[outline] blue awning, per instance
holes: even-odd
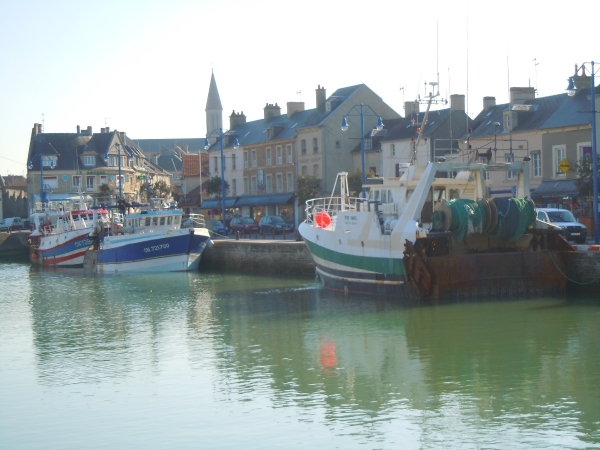
[[[530,193],[532,198],[549,197],[577,197],[580,195],[574,179],[567,179],[565,180],[560,180],[544,181]]]
[[[286,193],[284,194],[273,194],[253,196],[245,196],[239,197],[235,204],[235,207],[250,206],[271,206],[282,205],[290,203],[294,197],[294,193]]]
[[[222,203],[221,199],[215,198],[203,200],[202,204],[201,209],[219,209],[222,207]],[[233,207],[236,202],[237,198],[225,198],[225,208],[229,208]]]

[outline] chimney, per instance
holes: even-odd
[[[489,108],[496,105],[496,99],[495,97],[487,96],[483,98],[483,110],[487,110]]]
[[[243,112],[243,111],[238,114],[236,114],[234,110],[230,116],[230,127],[228,127],[232,130],[235,129],[238,125],[246,123],[246,117]]]
[[[92,126],[88,126],[87,129],[88,135],[91,136],[92,136]]]
[[[416,101],[405,102],[404,108],[405,110],[405,117],[409,117],[414,113],[419,113],[419,103]]]
[[[510,87],[510,104],[521,104],[528,100],[535,99],[535,87]]]
[[[272,118],[280,115],[281,113],[281,109],[277,104],[277,102],[275,105],[267,103],[264,109],[264,121],[268,121]]]
[[[119,136],[120,136],[121,143],[125,144],[125,140],[126,134],[125,132],[119,132]]]
[[[81,128],[78,124],[77,126],[77,134],[79,135],[81,132]]]
[[[304,111],[305,107],[304,106],[304,102],[287,102],[287,117],[289,118],[296,112],[300,111]]]
[[[318,85],[318,87],[316,90],[316,107],[317,109],[324,105],[326,100],[326,92],[325,88]]]
[[[465,95],[457,94],[455,94],[450,96],[450,110],[453,111],[465,111]]]

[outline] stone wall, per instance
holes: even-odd
[[[568,281],[567,292],[600,292],[600,251],[577,251],[573,256],[569,264],[567,273]]]
[[[208,248],[203,252],[199,270],[209,270],[261,274],[288,274],[313,276],[315,272],[315,265],[308,251],[304,242],[286,241],[224,240],[216,240],[211,248]]]

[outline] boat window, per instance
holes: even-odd
[[[79,215],[75,214],[74,216],[73,214],[73,219],[74,221],[79,220]]]
[[[150,226],[151,222],[151,218],[150,217],[146,217],[145,224],[146,226]]]
[[[381,203],[387,203],[387,192],[386,190],[382,190],[381,193]]]
[[[451,200],[454,199],[458,199],[460,196],[459,189],[450,189],[449,191],[449,195]]]
[[[171,225],[172,223],[173,216],[168,216],[167,219],[167,225]]]
[[[411,190],[407,190],[406,193],[406,199],[407,203],[409,201],[411,197],[414,192],[414,191],[412,188]]]
[[[160,225],[165,225],[166,219],[167,218],[163,216],[161,217],[160,218]]]
[[[158,218],[157,217],[153,217],[152,220],[152,224],[153,226],[157,226],[158,222]]]
[[[375,190],[374,193],[374,201],[379,201],[380,199],[380,192],[379,190]]]
[[[393,203],[393,199],[392,192],[391,190],[388,190],[388,201],[389,203]]]
[[[175,225],[179,225],[180,221],[180,216],[176,216],[174,222]]]

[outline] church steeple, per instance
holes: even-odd
[[[206,113],[206,135],[210,134],[217,128],[222,128],[222,124],[223,110],[213,71],[211,78],[205,111]]]

